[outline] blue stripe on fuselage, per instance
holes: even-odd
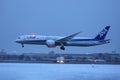
[[[23,40],[25,41],[21,41],[18,43],[29,44],[46,44],[46,40]],[[72,39],[66,42],[76,43],[77,41],[77,43],[82,42],[93,42],[91,41],[95,42],[93,41],[98,41],[100,40],[92,39]],[[58,44],[59,46],[59,43],[55,43]]]
[[[100,40],[92,39],[72,39],[70,40],[68,41],[98,41]]]
[[[45,40],[23,40],[25,41],[21,41],[21,43],[26,44],[43,44],[47,41]]]
[[[29,42],[32,43],[30,42],[35,43],[45,43],[47,41],[45,40],[26,40],[22,42],[29,43]],[[92,39],[72,39],[70,40],[68,41],[98,41],[100,40]]]

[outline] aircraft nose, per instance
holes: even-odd
[[[21,36],[20,36],[14,41],[17,43],[21,43]]]
[[[18,40],[16,38],[15,42],[18,43]]]
[[[20,40],[18,39],[15,40],[16,43],[20,43]]]

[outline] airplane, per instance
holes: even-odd
[[[71,35],[65,37],[55,36],[46,36],[31,34],[33,35],[24,35],[19,37],[14,41],[17,43],[23,44],[22,45],[23,48],[24,46],[24,44],[28,44],[41,45],[45,45],[50,48],[55,48],[56,46],[60,46],[61,51],[62,50],[65,50],[65,47],[63,46],[73,46],[84,47],[95,46],[105,44],[110,43],[110,39],[105,39],[106,36],[109,30],[110,26],[106,26],[99,34],[98,32],[98,35],[93,38],[83,37],[74,37],[80,33],[80,32],[75,33]]]

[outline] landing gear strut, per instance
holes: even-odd
[[[65,48],[63,43],[60,43],[61,45],[60,49],[63,50],[65,50]]]
[[[65,48],[63,43],[60,43],[61,45],[60,49],[63,50],[65,50]]]

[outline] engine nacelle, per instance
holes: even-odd
[[[46,44],[49,48],[53,48],[56,47],[55,42],[54,40],[48,40],[47,39]]]

